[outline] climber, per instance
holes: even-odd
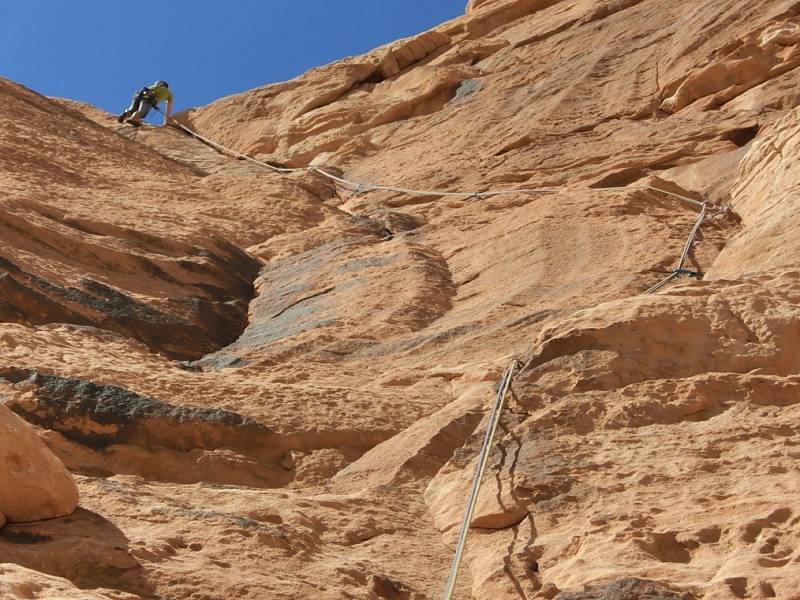
[[[165,100],[167,104],[163,126],[166,125],[171,121],[174,97],[166,81],[160,80],[148,87],[145,87],[134,94],[132,103],[130,107],[118,116],[118,121],[122,124],[127,118],[127,122],[138,127],[153,107],[157,108],[158,103]]]

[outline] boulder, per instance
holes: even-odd
[[[71,514],[78,505],[78,490],[72,477],[65,467],[50,451],[31,426],[14,414],[5,405],[0,405],[0,525],[4,522],[26,522],[61,517]]]

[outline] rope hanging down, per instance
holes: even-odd
[[[502,413],[507,395],[515,376],[521,373],[528,367],[529,361],[524,364],[517,359],[513,359],[506,369],[499,386],[496,400],[488,424],[482,449],[480,454],[463,518],[454,557],[443,597],[443,600],[451,600],[455,587],[467,540],[469,529],[477,502],[481,484],[486,468],[496,432]],[[700,213],[685,244],[677,266],[667,278],[647,290],[642,294],[653,294],[681,274],[698,275],[697,273],[683,268],[687,259],[695,239],[707,215],[707,204],[702,201]]]
[[[454,592],[460,566],[465,548],[471,520],[476,506],[482,479],[487,465],[497,428],[499,424],[506,397],[514,377],[523,365],[519,360],[513,359],[507,367],[500,384],[487,428],[482,448],[476,468],[471,490],[467,503],[452,565],[443,600],[450,600]]]
[[[674,279],[683,274],[691,276],[699,277],[700,273],[683,268],[685,263],[691,250],[693,244],[702,224],[705,220],[707,216],[707,204],[702,202],[701,211],[692,229],[685,245],[677,266],[669,276],[644,292],[643,295],[655,293]]]
[[[477,502],[481,484],[486,468],[496,432],[503,410],[507,394],[513,382],[515,376],[527,369],[529,361],[524,364],[517,359],[513,359],[506,369],[499,385],[496,400],[489,419],[483,445],[476,468],[461,527],[451,568],[442,600],[451,600],[454,592],[471,522]],[[681,274],[698,275],[697,273],[683,268],[699,230],[707,215],[707,204],[702,201],[700,214],[695,223],[685,244],[677,266],[667,278],[647,290],[642,294],[653,294]]]

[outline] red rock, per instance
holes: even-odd
[[[76,102],[48,100],[5,80],[0,82],[0,391],[13,409],[46,430],[42,437],[76,474],[83,507],[67,519],[5,527],[0,542],[2,560],[117,597],[333,598],[433,598],[442,592],[497,380],[512,356],[528,364],[512,386],[473,521],[456,598],[774,597],[792,599],[797,591],[798,446],[800,253],[797,206],[799,17],[793,0],[663,2],[628,0],[471,0],[465,15],[420,35],[183,113],[179,120],[234,151],[300,170],[285,174],[225,155],[174,129],[119,129],[113,116]],[[676,278],[654,295],[641,294],[673,272],[699,214],[698,200],[707,202],[707,216],[682,266],[697,276]],[[355,182],[338,187],[308,165]],[[375,184],[422,190],[419,194],[371,188]],[[511,188],[538,190],[495,195],[477,193]]]
[[[73,512],[78,504],[78,490],[71,476],[59,459],[47,448],[30,425],[15,415],[5,406],[0,405],[0,463],[3,467],[0,479],[0,526],[6,522],[26,522],[65,516]]]

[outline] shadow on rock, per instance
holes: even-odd
[[[147,579],[144,569],[129,551],[129,541],[123,532],[102,516],[79,507],[70,517],[30,523],[8,525],[0,531],[0,558],[3,562],[14,563],[33,570],[68,579],[80,589],[110,588],[138,595],[144,598],[155,598],[155,588]]]

